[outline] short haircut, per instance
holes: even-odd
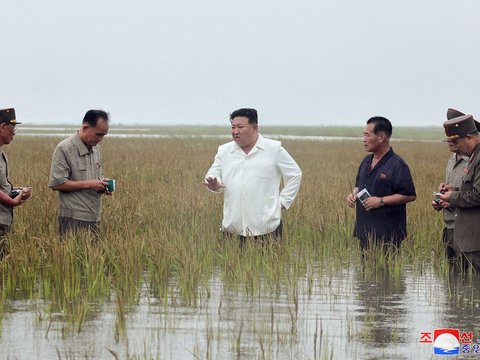
[[[374,116],[376,117],[371,117],[367,122],[367,124],[374,124],[373,132],[374,132],[377,136],[379,132],[384,132],[388,138],[390,138],[392,134],[393,130],[391,122],[386,118],[384,117],[378,116]]]
[[[82,124],[88,124],[88,126],[93,128],[96,127],[98,120],[101,118],[108,122],[109,120],[109,114],[106,112],[102,110],[88,110],[83,119]]]
[[[257,110],[256,110],[252,108],[241,108],[231,113],[230,117],[230,121],[231,121],[236,117],[244,117],[248,118],[249,125],[250,124],[254,125],[258,124],[258,117]]]

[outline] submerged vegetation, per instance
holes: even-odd
[[[283,349],[294,349],[299,337],[308,337],[312,343],[309,354],[318,359],[331,358],[334,352],[318,313],[315,330],[305,329],[302,323],[302,302],[332,286],[332,279],[357,269],[359,281],[386,276],[395,283],[407,267],[420,274],[429,268],[448,280],[449,273],[440,236],[443,218],[430,207],[431,193],[443,179],[448,150],[444,144],[406,141],[392,143],[395,149],[409,164],[416,185],[417,200],[407,206],[409,235],[398,254],[386,254],[377,250],[362,263],[357,243],[352,237],[354,210],[347,207],[345,199],[353,187],[357,168],[365,153],[359,141],[314,141],[284,140],[283,144],[301,167],[304,175],[301,190],[293,207],[284,213],[284,238],[281,243],[249,243],[243,251],[235,241],[224,240],[219,230],[223,198],[207,192],[201,182],[222,139],[106,139],[102,142],[104,175],[117,180],[117,190],[113,196],[104,198],[100,242],[92,245],[86,237],[78,236],[60,242],[57,232],[57,195],[47,187],[51,155],[59,138],[18,137],[5,150],[10,162],[10,174],[14,184],[32,186],[33,195],[29,201],[15,210],[14,230],[9,237],[9,254],[0,263],[1,299],[29,299],[37,302],[37,321],[44,324],[46,337],[54,331],[68,337],[83,331],[84,325],[104,303],[115,304],[114,336],[118,341],[129,338],[128,313],[146,297],[171,314],[178,306],[205,309],[215,287],[221,288],[222,297],[215,303],[217,308],[204,310],[211,316],[206,338],[195,340],[196,347],[190,350],[195,358],[214,358],[221,338],[230,335],[226,351],[240,357],[271,358]],[[259,300],[269,309],[259,314],[260,320],[248,321],[254,314],[230,312],[237,296],[241,299]],[[368,341],[374,330],[367,327],[358,332],[347,312],[344,325],[351,339]],[[478,289],[472,288],[465,298],[457,288],[449,296],[469,306],[478,306]],[[281,298],[288,303],[289,324],[278,323],[275,300]],[[147,348],[140,354],[127,354],[127,358],[156,358],[169,349],[156,351]],[[159,318],[158,332],[166,332],[177,327]],[[396,342],[400,336],[393,331],[388,341]],[[58,350],[61,358],[72,358],[71,354]],[[0,308],[0,322],[6,310],[3,304]],[[230,324],[225,330],[219,318]],[[364,315],[377,322],[373,313]],[[265,294],[271,297],[272,301],[265,301]],[[115,358],[115,350],[108,349]]]

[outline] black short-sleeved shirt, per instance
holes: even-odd
[[[373,154],[365,157],[359,167],[355,185],[359,191],[366,188],[372,196],[383,197],[395,194],[400,194],[408,196],[415,196],[416,194],[414,185],[409,168],[405,161],[390,148],[390,149],[375,166],[371,171],[371,165],[373,158]],[[369,238],[373,238],[388,243],[399,243],[407,236],[406,223],[406,204],[394,205],[386,205],[382,207],[371,210],[368,213],[361,202],[357,200],[356,207],[356,221],[354,235],[360,239],[362,244],[366,244]]]

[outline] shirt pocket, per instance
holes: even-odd
[[[86,158],[84,157],[80,157],[76,163],[74,168],[72,170],[72,179],[70,180],[87,180],[87,171]]]
[[[374,196],[387,196],[392,194],[393,188],[392,177],[391,173],[381,171],[377,175],[372,187],[371,195]]]

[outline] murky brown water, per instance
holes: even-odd
[[[280,289],[276,291],[261,291],[246,295],[244,291],[226,290],[217,276],[213,277],[207,287],[200,291],[200,298],[194,306],[183,306],[177,302],[180,296],[172,291],[170,304],[164,304],[144,293],[139,304],[128,311],[125,320],[125,335],[117,336],[115,302],[94,304],[80,332],[72,331],[60,315],[39,320],[39,314],[45,314],[43,301],[29,300],[5,300],[0,340],[0,358],[35,359],[100,359],[117,358],[202,359],[223,359],[230,358],[253,359],[433,359],[433,344],[420,342],[422,332],[431,332],[440,328],[454,328],[466,333],[472,331],[476,343],[480,326],[479,280],[470,281],[439,279],[428,269],[419,275],[408,269],[396,277],[383,273],[366,275],[352,269],[342,271],[316,280],[298,279],[295,295]],[[480,354],[470,354],[454,358],[480,358]]]

